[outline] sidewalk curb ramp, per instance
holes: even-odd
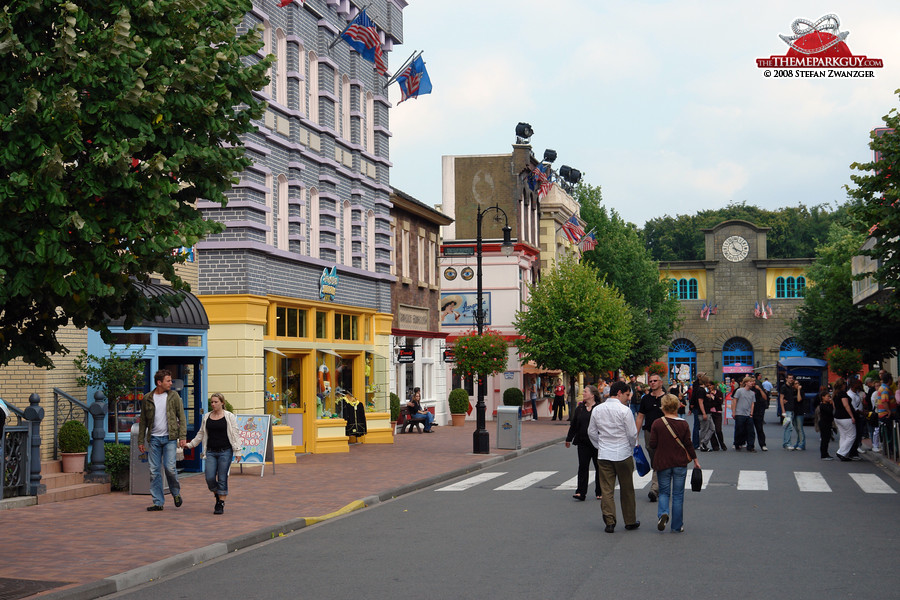
[[[42,600],[91,600],[126,590],[174,574],[219,557],[263,543],[313,525],[408,494],[463,475],[488,468],[501,463],[556,444],[563,441],[565,437],[559,437],[502,455],[493,456],[474,464],[436,475],[371,496],[351,502],[337,511],[316,517],[296,518],[246,534],[179,554],[106,578],[74,587],[50,592],[36,597]]]

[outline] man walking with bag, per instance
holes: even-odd
[[[652,464],[654,456],[654,449],[650,447],[649,441],[652,424],[657,419],[662,417],[661,400],[665,393],[662,387],[662,381],[660,375],[652,373],[649,377],[650,392],[643,395],[635,422],[637,432],[643,429],[645,442],[644,447]],[[648,494],[650,502],[656,502],[658,498],[658,477],[654,469],[651,481],[651,488]]]

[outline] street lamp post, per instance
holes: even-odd
[[[478,335],[483,335],[484,320],[483,299],[482,256],[482,221],[485,214],[491,211],[497,211],[497,221],[502,213],[504,219],[502,251],[505,256],[512,255],[513,247],[511,240],[511,228],[508,224],[507,214],[497,205],[482,210],[477,208],[476,231],[476,251],[477,267],[476,272],[477,294],[477,304],[475,313]],[[486,375],[479,373],[476,409],[476,429],[473,435],[473,454],[490,454],[489,434],[486,428],[486,408],[485,404],[486,386]]]

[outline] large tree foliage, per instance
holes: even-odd
[[[879,307],[853,306],[852,294],[851,258],[857,254],[866,234],[854,231],[846,226],[836,224],[831,227],[828,237],[829,241],[816,249],[817,260],[807,271],[807,284],[804,302],[798,309],[798,318],[791,324],[798,342],[810,356],[823,357],[827,348],[836,345],[847,348],[859,348],[863,354],[863,360],[869,364],[894,354],[900,329],[900,322],[883,318]]]
[[[801,258],[812,257],[817,246],[825,241],[830,224],[841,219],[846,212],[846,208],[842,206],[832,211],[826,205],[786,207],[775,211],[760,208],[752,205],[733,203],[724,208],[712,210],[704,210],[692,215],[664,216],[651,219],[646,222],[642,231],[645,243],[654,260],[705,260],[704,234],[702,229],[711,228],[724,220],[739,219],[748,221],[758,226],[771,228],[767,236],[769,258]]]
[[[850,209],[860,224],[860,228],[877,239],[874,247],[862,253],[880,260],[880,265],[874,276],[877,281],[895,289],[900,287],[900,187],[896,178],[900,170],[900,134],[900,115],[897,108],[893,108],[883,118],[887,131],[872,132],[870,146],[879,159],[864,163],[853,163],[850,167],[862,173],[850,175],[855,187],[848,187],[848,194],[857,201]],[[895,294],[892,301],[894,312],[898,308]],[[894,92],[900,94],[900,88]]]
[[[632,373],[641,371],[664,352],[679,319],[679,304],[677,300],[670,298],[668,283],[660,279],[658,265],[652,258],[635,226],[624,221],[616,211],[601,205],[602,199],[600,186],[579,185],[574,193],[581,205],[581,217],[586,221],[588,230],[593,229],[598,242],[594,249],[583,254],[583,261],[597,269],[599,276],[621,293],[632,316],[632,331],[634,342],[620,365],[625,370]]]
[[[270,60],[249,59],[262,45],[257,31],[237,34],[242,18],[251,7],[250,0],[31,0],[6,4],[0,15],[0,132],[0,332],[0,366],[18,357],[38,366],[52,366],[50,355],[67,351],[55,334],[65,324],[98,329],[109,340],[106,320],[124,317],[126,327],[166,312],[175,301],[165,298],[146,299],[133,285],[133,280],[148,281],[151,273],[159,273],[177,289],[188,289],[173,269],[183,258],[172,250],[191,245],[222,226],[204,220],[194,205],[199,198],[222,203],[236,173],[248,166],[239,136],[252,130],[263,109],[250,93],[264,85]]]
[[[517,313],[515,325],[522,338],[518,342],[518,349],[524,361],[530,360],[543,367],[565,371],[573,378],[580,372],[603,373],[620,368],[633,342],[630,311],[620,293],[602,281],[596,270],[588,265],[580,264],[571,256],[558,261],[531,289],[525,310]]]

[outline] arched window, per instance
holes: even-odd
[[[696,348],[692,342],[684,338],[680,338],[673,341],[668,350],[668,364],[670,377],[674,379],[678,377],[678,373],[681,365],[688,365],[690,372],[689,380],[693,380],[696,375]]]
[[[795,279],[792,277],[788,277],[786,280],[786,298],[795,298],[796,294]]]
[[[748,373],[753,371],[754,354],[752,345],[744,338],[735,337],[728,340],[723,346],[723,351],[722,355],[723,363],[723,373],[727,374],[732,373]]]
[[[374,108],[374,98],[372,92],[367,92],[366,95],[366,106],[365,104],[367,129],[366,132],[366,149],[368,153],[374,155],[375,153],[375,140],[374,129],[375,125]]]
[[[267,20],[263,20],[263,31],[262,36],[263,45],[262,50],[265,56],[272,53],[271,44],[271,35],[272,35],[270,22]],[[272,83],[274,79],[274,74],[273,69],[275,68],[270,66],[268,82],[262,90],[265,95],[271,98],[272,94]]]
[[[346,140],[351,140],[351,121],[350,117],[351,111],[351,87],[349,77],[345,74],[342,78],[341,95],[341,120],[342,124],[341,131],[341,136]]]
[[[678,299],[685,300],[698,299],[698,283],[696,278],[686,279],[688,278],[681,278],[677,283]]]
[[[786,298],[785,283],[785,279],[782,277],[778,277],[776,280],[776,298]]]
[[[288,189],[287,180],[284,175],[279,175],[277,179],[278,190],[277,225],[277,248],[285,251],[289,250],[288,232]]]
[[[298,71],[299,75],[298,88],[298,109],[301,114],[306,115],[307,113],[306,80],[306,54],[302,45],[300,44],[298,54]]]
[[[276,101],[283,106],[287,106],[288,99],[287,88],[287,52],[286,37],[284,32],[280,27],[275,31],[276,43],[275,82]]]
[[[689,293],[688,286],[688,282],[686,278],[681,278],[678,285],[679,289],[679,299],[687,299]]]
[[[698,299],[698,281],[694,278],[689,279],[689,299]]]
[[[669,296],[674,299],[678,299],[678,280],[673,278],[669,280]]]
[[[779,353],[779,358],[798,357],[805,357],[806,353],[805,352],[794,337],[791,337],[786,339],[781,343]]]
[[[343,241],[343,264],[350,266],[352,266],[352,214],[350,202],[345,200],[343,204],[342,219],[343,231],[342,229]]]
[[[319,258],[319,196],[317,188],[310,188],[309,216],[309,237],[310,257]]]
[[[318,61],[316,52],[309,52],[308,79],[307,84],[309,120],[317,124],[319,123],[319,97],[318,90],[319,86],[318,81]]]
[[[805,294],[806,282],[805,277],[799,275],[796,279],[796,298],[804,298]]]
[[[266,190],[265,194],[266,216],[265,214],[266,224],[266,244],[273,247],[275,243],[274,212],[274,201],[273,178],[272,174],[266,174],[265,179]]]
[[[366,234],[366,248],[367,270],[371,272],[375,272],[375,215],[373,210],[369,210],[367,213]]]

